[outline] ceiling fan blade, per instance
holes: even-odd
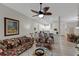
[[[49,7],[44,7],[43,10],[45,12],[47,12],[49,9]]]
[[[36,11],[31,9],[32,12],[37,13],[39,12]]]
[[[32,17],[39,16],[37,15],[33,15]]]
[[[44,15],[51,15],[53,14],[49,12],[45,12],[47,13],[44,13]]]

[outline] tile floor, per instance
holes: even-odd
[[[54,42],[55,42],[53,46],[53,50],[52,51],[48,51],[48,54],[45,55],[49,56],[76,56],[76,49],[75,48],[76,44],[69,42],[68,42],[64,36],[60,36],[54,35]],[[35,43],[31,48],[27,50],[23,53],[19,56],[33,56],[33,53],[35,49]]]

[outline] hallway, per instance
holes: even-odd
[[[58,35],[54,35],[54,42],[55,42],[53,47],[54,47],[52,51],[49,51],[47,55],[50,56],[75,56],[76,54],[75,44],[70,42],[66,41],[66,38],[63,36],[59,37]],[[19,56],[32,56],[35,49],[35,45],[34,43],[33,47],[27,50],[23,53]]]

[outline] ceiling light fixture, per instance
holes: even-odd
[[[43,18],[44,16],[45,15],[41,14],[40,13],[39,18]]]
[[[44,16],[43,12],[41,11],[39,11],[39,15],[37,15],[41,18],[45,17]]]
[[[40,3],[40,9],[41,10],[37,11],[31,9],[32,13],[33,12],[37,14],[32,17],[39,16],[37,17],[42,18],[46,15],[48,16],[51,15],[53,14],[50,12],[48,12],[48,11],[50,7],[47,6],[47,7],[42,8],[42,3]]]

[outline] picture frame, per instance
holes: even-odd
[[[4,36],[5,36],[18,35],[19,33],[19,20],[12,19],[10,18],[4,17]]]

